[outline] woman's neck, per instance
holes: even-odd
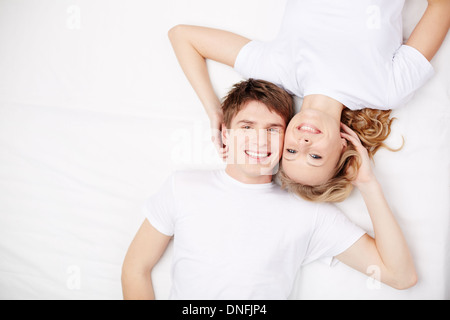
[[[332,117],[340,122],[341,120],[342,112],[344,108],[344,105],[338,101],[325,95],[316,94],[312,95],[305,96],[303,102],[302,106],[302,110],[311,109],[318,110],[328,114]]]

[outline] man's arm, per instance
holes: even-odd
[[[159,260],[166,249],[171,237],[162,234],[158,231],[145,219],[130,246],[126,255],[122,268],[122,285],[123,295],[125,300],[154,300],[155,298],[151,277],[151,272],[153,268]]]
[[[368,156],[367,151],[361,144],[357,135],[343,124],[344,133],[342,135],[355,145],[362,159],[362,164],[357,178],[354,182],[355,186],[359,189],[363,197],[369,212],[372,222],[375,235],[375,240],[366,234],[346,251],[335,258],[361,272],[367,274],[372,273],[375,269],[380,277],[380,281],[388,285],[397,289],[407,289],[415,285],[417,281],[417,276],[414,265],[408,246],[401,230],[385,198],[381,187],[373,174],[370,164],[370,160]]]
[[[212,60],[233,67],[240,51],[250,40],[230,32],[203,27],[183,25],[179,25],[169,30],[169,37],[178,60],[188,80],[202,103],[205,110],[210,120],[213,133],[212,137],[217,148],[221,150],[222,146],[220,133],[223,119],[223,115],[220,101],[214,91],[207,68],[206,59]]]
[[[406,44],[409,46],[413,47],[423,54],[430,62],[441,46],[450,28],[450,0],[428,0],[428,6],[422,18],[412,33]]]

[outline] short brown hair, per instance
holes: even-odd
[[[294,114],[294,103],[291,95],[281,88],[269,82],[262,80],[249,79],[249,80],[235,84],[224,100],[222,106],[224,117],[224,122],[227,128],[229,128],[233,119],[237,114],[248,102],[257,101],[266,105],[269,110],[276,113],[282,117],[287,125],[293,116]]]

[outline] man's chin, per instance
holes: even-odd
[[[261,176],[271,176],[275,174],[276,172],[276,167],[278,166],[269,165],[265,166],[261,165],[248,165],[242,170],[244,171],[250,176],[256,177]]]

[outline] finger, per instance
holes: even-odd
[[[360,140],[350,135],[345,133],[341,133],[342,137],[343,137],[348,141],[353,144],[356,149],[357,152],[364,157],[368,157],[368,151],[362,144]]]
[[[342,132],[341,131],[341,136],[350,142],[357,147],[362,146],[360,139],[357,137],[353,137],[355,136]]]
[[[228,152],[228,148],[226,147],[222,147],[224,148],[219,148],[220,155],[221,154],[223,154]]]
[[[220,154],[227,153],[228,153],[228,146],[222,145],[224,146],[221,146],[218,150]]]
[[[219,145],[215,140],[213,144],[214,144],[214,149],[215,147],[216,151],[220,153],[221,147],[220,143]]]
[[[224,148],[223,142],[222,142],[221,138],[216,136],[212,136],[211,139],[211,140],[213,143],[215,147],[218,151],[223,148]]]
[[[219,155],[222,159],[225,163],[228,157],[228,149],[226,146],[225,148],[221,148],[219,151]]]
[[[349,127],[343,123],[341,121],[341,128],[347,133],[359,140],[359,137],[356,132]]]
[[[341,128],[347,133],[355,137],[356,136],[357,136],[355,132],[349,127],[343,123],[341,121]]]

